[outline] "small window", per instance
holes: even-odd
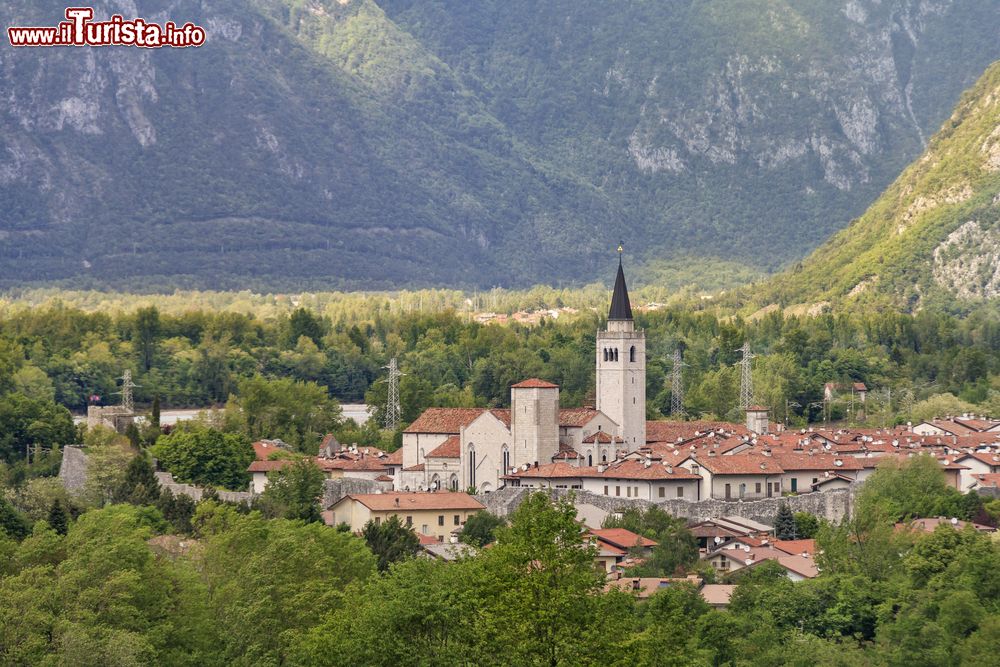
[[[454,525],[456,526],[460,525],[460,515],[454,515]]]
[[[406,525],[412,527],[413,523],[413,517],[411,516],[407,516],[406,519]]]
[[[609,488],[606,484],[604,487],[604,495],[608,496],[609,494]]]
[[[630,486],[628,486],[626,490],[627,490],[627,497],[632,497],[632,487]]]
[[[629,361],[633,363],[636,361],[636,351],[635,346],[630,347],[630,351],[629,355],[630,357]]]
[[[661,498],[665,497],[665,487],[661,487],[663,486],[659,487],[659,494],[658,494]]]
[[[445,524],[445,519],[444,515],[439,515],[438,518],[438,525],[440,526],[444,526]]]
[[[616,496],[620,496],[620,486],[616,486]]]
[[[421,533],[425,535],[429,535],[428,525],[424,524],[421,529]]]
[[[678,486],[676,490],[676,495],[679,499],[684,497],[684,487],[682,486]]]
[[[756,493],[760,493],[761,491],[761,482],[760,484],[759,482],[755,484],[755,491]]]

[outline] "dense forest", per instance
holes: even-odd
[[[389,298],[314,309],[287,304],[264,315],[194,308],[161,312],[156,306],[109,312],[90,312],[56,302],[31,308],[9,306],[0,319],[0,458],[9,462],[23,458],[28,448],[47,450],[79,440],[67,410],[84,411],[89,403],[116,404],[122,372],[129,369],[137,385],[134,396],[141,409],[178,407],[219,408],[213,419],[250,438],[282,437],[303,452],[313,451],[324,432],[335,431],[344,441],[393,447],[396,438],[378,431],[386,391],[384,365],[395,356],[404,374],[400,386],[404,424],[429,406],[505,406],[509,400],[509,385],[530,376],[543,377],[560,384],[563,406],[590,404],[594,380],[594,332],[604,325],[601,312],[579,307],[555,318],[542,317],[537,325],[479,323],[467,313],[449,309],[405,310]],[[962,317],[938,313],[844,312],[798,317],[775,311],[745,319],[706,308],[672,305],[637,314],[637,325],[647,332],[647,389],[649,418],[669,415],[672,353],[683,349],[684,410],[688,416],[739,420],[737,368],[744,340],[751,344],[756,400],[771,407],[773,419],[795,426],[826,420],[844,420],[881,426],[970,411],[1000,415],[1000,321],[995,310],[983,308]],[[374,419],[364,430],[342,420],[337,402],[363,400],[374,407]],[[865,382],[870,390],[865,409],[848,393],[823,404],[824,383]]]
[[[796,584],[767,564],[732,575],[737,587],[727,612],[710,608],[691,584],[673,584],[644,601],[623,590],[606,588],[605,574],[593,566],[595,547],[585,539],[572,504],[535,493],[507,520],[478,515],[467,523],[461,539],[492,547],[454,562],[415,557],[417,537],[397,521],[367,525],[361,536],[316,522],[315,509],[301,516],[278,496],[251,510],[207,498],[196,505],[150,491],[152,470],[141,453],[110,483],[108,495],[81,502],[57,487],[0,497],[0,661],[4,664],[141,665],[799,665],[993,665],[1000,643],[1000,547],[985,533],[943,525],[930,534],[893,530],[893,521],[936,509],[955,496],[932,460],[878,470],[863,489],[853,517],[839,526],[814,521],[821,576]],[[691,569],[691,534],[660,512],[623,514],[632,529],[660,538],[656,577]],[[264,495],[293,497],[292,487],[309,488],[316,480],[275,479]]]

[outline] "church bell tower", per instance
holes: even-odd
[[[636,331],[625,280],[621,256],[624,248],[619,244],[619,265],[612,296],[606,331],[597,332],[596,359],[596,384],[597,408],[616,421],[620,428],[619,432],[628,451],[633,451],[646,444],[645,353],[645,331]]]

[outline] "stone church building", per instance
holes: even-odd
[[[402,461],[394,477],[397,490],[475,489],[480,493],[491,492],[504,485],[503,477],[519,470],[560,462],[578,466],[593,466],[608,463],[646,444],[645,333],[635,327],[621,259],[614,286],[606,330],[596,333],[596,405],[592,407],[561,408],[559,386],[534,377],[511,386],[511,409],[453,408],[429,408],[403,432]]]

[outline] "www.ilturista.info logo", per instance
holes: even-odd
[[[95,11],[89,7],[70,7],[65,10],[65,20],[54,27],[9,27],[7,31],[10,44],[16,47],[39,46],[134,46],[148,48],[201,46],[206,41],[206,31],[201,27],[189,22],[180,27],[170,20],[162,25],[139,18],[127,20],[120,15],[114,15],[107,21],[92,21]]]

